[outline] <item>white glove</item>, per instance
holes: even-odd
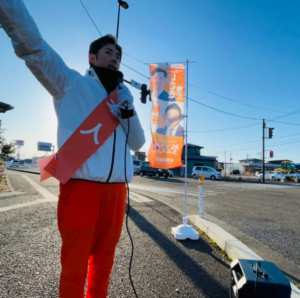
[[[128,110],[132,110],[134,108],[133,104],[133,100],[134,100],[132,95],[129,90],[124,84],[125,83],[120,83],[118,87],[117,88],[118,91],[119,107],[123,109],[127,109],[125,107],[125,102],[127,102],[128,108]]]

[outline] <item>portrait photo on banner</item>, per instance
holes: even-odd
[[[151,131],[161,135],[170,136],[183,137],[184,92],[184,68],[180,65],[150,65],[150,82],[151,98],[153,106],[151,121]]]

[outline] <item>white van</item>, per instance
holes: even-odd
[[[268,180],[274,180],[272,181],[280,180],[280,173],[273,171],[266,171],[265,174],[265,179]],[[258,177],[259,179],[263,177],[263,173],[262,173],[258,175]]]
[[[141,166],[141,162],[143,161],[137,160],[133,160],[133,170],[134,174],[139,174],[140,172]]]
[[[203,174],[205,175],[205,179],[209,179],[214,180],[219,179],[217,180],[221,179],[221,173],[216,171],[214,168],[205,166],[194,166],[192,170],[192,177],[195,179]]]

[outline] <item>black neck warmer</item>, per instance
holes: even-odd
[[[108,94],[115,90],[118,84],[118,80],[121,79],[123,79],[123,73],[119,71],[115,71],[115,70],[109,68],[103,67],[92,66],[92,67],[96,73],[99,79],[108,93]]]

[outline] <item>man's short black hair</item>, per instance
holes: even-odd
[[[97,55],[98,53],[101,48],[108,44],[112,44],[116,46],[116,47],[119,52],[120,56],[120,60],[121,60],[122,54],[122,48],[121,46],[117,44],[117,41],[115,36],[111,34],[108,34],[94,41],[90,44],[89,53],[95,54],[97,58]]]
[[[178,111],[180,115],[180,118],[182,118],[182,113],[181,108],[175,103],[171,103],[173,104],[168,105],[166,109],[165,110],[165,116],[169,110],[174,109]]]
[[[160,68],[154,68],[156,69],[152,70],[151,75],[152,76],[159,72],[162,72],[166,78],[167,76],[167,72],[164,70]]]

